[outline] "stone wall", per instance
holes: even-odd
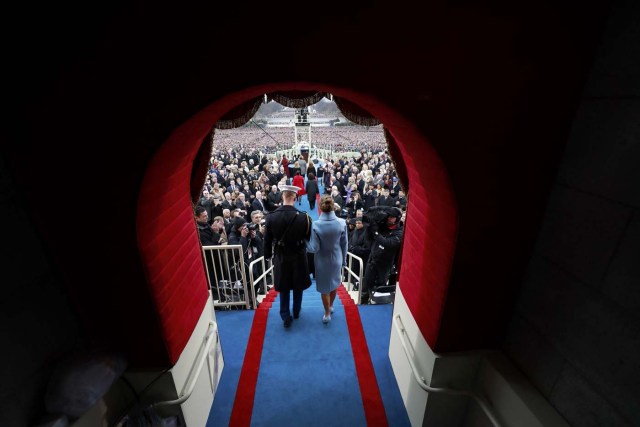
[[[640,4],[627,0],[614,7],[604,32],[582,100],[577,112],[561,166],[549,198],[545,216],[505,344],[505,350],[536,386],[569,423],[576,426],[640,425],[640,252],[640,48]]]

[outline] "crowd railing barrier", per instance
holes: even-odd
[[[273,286],[273,265],[271,260],[260,257],[254,260],[248,265],[244,262],[241,245],[202,246],[208,283],[212,294],[214,307],[228,309],[232,307],[243,307],[247,309],[256,309]],[[347,265],[342,268],[341,274],[342,282],[356,304],[360,304],[363,275],[363,259],[348,251],[347,256]],[[254,268],[258,264],[260,268],[260,274],[254,278]]]
[[[253,308],[255,309],[262,301],[273,286],[273,282],[269,284],[269,277],[273,278],[273,267],[271,259],[265,261],[264,255],[251,262],[249,266],[250,287],[252,291]],[[254,278],[253,267],[259,263],[260,264],[262,273],[256,278]],[[257,286],[258,292],[255,291]]]
[[[247,274],[242,251],[242,245],[221,245],[217,246],[202,246],[207,278],[214,302],[214,307],[222,307],[227,308],[243,306],[248,310],[253,305],[250,298],[251,294],[247,282]]]

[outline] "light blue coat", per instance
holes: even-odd
[[[337,217],[334,212],[326,213],[322,212],[318,220],[313,222],[311,235],[310,239],[307,243],[307,251],[315,254],[314,260],[315,266],[316,287],[317,291],[323,294],[327,294],[336,289],[341,284],[341,276],[342,266],[346,265],[348,245],[348,239],[347,226],[345,220]]]

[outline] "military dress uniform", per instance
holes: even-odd
[[[305,240],[309,238],[311,230],[311,220],[307,214],[298,210],[294,206],[285,205],[280,207],[266,216],[266,232],[264,238],[264,253],[266,260],[273,256],[274,274],[274,284],[276,291],[280,292],[280,315],[286,327],[290,326],[292,318],[289,305],[290,291],[293,291],[293,318],[298,318],[302,302],[302,294],[311,284],[305,244]]]

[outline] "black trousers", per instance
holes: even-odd
[[[314,254],[312,253],[307,253],[307,257],[309,269],[310,274],[312,274],[315,278],[315,273]]]
[[[290,303],[290,293],[293,292],[293,315],[296,316],[300,313],[301,307],[302,302],[303,290],[295,290],[291,291],[285,291],[279,293],[280,301],[280,315],[283,321],[291,318]]]
[[[388,278],[388,275],[383,274],[377,266],[373,263],[368,263],[365,269],[365,273],[363,279],[361,295],[362,300],[366,301],[370,298],[370,293],[374,292],[376,288],[380,287],[385,285]]]
[[[315,209],[316,202],[316,198],[315,196],[313,197],[308,196],[308,200],[310,209]]]

